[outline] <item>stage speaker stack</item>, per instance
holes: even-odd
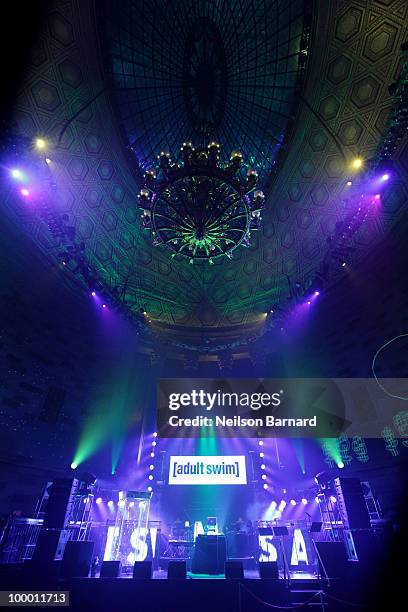
[[[227,534],[227,551],[229,559],[242,559],[246,557],[250,556],[250,552],[249,537],[246,533],[239,533],[232,532]]]
[[[51,561],[62,558],[67,541],[69,537],[69,532],[66,528],[69,522],[69,518],[73,509],[75,497],[77,493],[79,485],[79,481],[74,478],[68,478],[64,479],[55,479],[49,491],[49,496],[45,512],[43,525],[39,535],[33,557],[33,561],[42,563]]]
[[[377,545],[371,527],[370,518],[360,479],[354,478],[336,478],[334,482],[336,493],[339,512],[345,531],[345,542],[347,549],[349,559],[355,561],[366,563],[372,562],[373,558],[377,555]]]
[[[121,562],[119,561],[106,560],[102,562],[100,573],[100,578],[115,578],[119,577],[121,568]]]
[[[260,579],[265,580],[279,580],[279,574],[278,565],[276,561],[268,561],[266,562],[260,562],[258,563]]]
[[[133,569],[133,579],[143,579],[147,580],[152,579],[153,573],[152,562],[150,559],[145,561],[135,561]]]
[[[69,538],[69,530],[52,530],[42,529],[39,534],[35,549],[33,554],[32,561],[36,563],[48,563],[53,562],[55,558],[61,559],[66,543]]]
[[[94,545],[94,541],[68,541],[65,547],[64,553],[61,566],[61,575],[64,578],[79,577],[88,577],[90,570],[93,555]]]
[[[226,552],[226,538],[222,535],[198,535],[196,541],[192,563],[192,573],[199,574],[208,574],[212,575],[223,574],[227,557]]]
[[[316,541],[314,542],[316,549],[320,575],[325,578],[344,578],[346,574],[348,560],[345,546],[343,542],[325,541]]]
[[[369,515],[360,480],[356,478],[341,478],[339,477],[334,480],[335,489],[339,511],[344,528],[349,529],[367,529],[371,528]]]
[[[187,567],[185,561],[169,561],[168,565],[168,569],[167,578],[172,580],[177,579],[186,579],[187,573]]]
[[[243,565],[242,561],[225,561],[225,578],[228,580],[243,580],[244,576],[244,572]]]

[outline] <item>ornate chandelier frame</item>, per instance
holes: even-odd
[[[139,194],[139,205],[142,210],[142,227],[152,231],[154,246],[164,245],[172,251],[172,257],[179,255],[188,257],[191,264],[196,260],[207,260],[210,264],[214,263],[214,259],[222,256],[233,257],[233,251],[241,245],[250,246],[251,231],[259,229],[265,197],[261,190],[255,191],[257,172],[251,168],[247,171],[246,179],[240,177],[243,157],[239,151],[233,151],[228,163],[220,163],[220,145],[212,140],[206,148],[195,149],[191,142],[184,142],[181,148],[181,160],[175,163],[171,163],[170,154],[163,150],[158,157],[159,168],[146,170],[144,177],[144,185]]]

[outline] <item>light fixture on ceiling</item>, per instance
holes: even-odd
[[[357,170],[361,168],[363,164],[363,162],[362,158],[358,157],[354,159],[352,163],[352,167]]]
[[[40,137],[36,139],[35,144],[35,145],[38,150],[44,150],[47,148],[47,144],[44,138],[43,138]]]
[[[146,170],[144,185],[139,194],[139,206],[143,210],[141,226],[152,231],[154,245],[171,249],[173,257],[177,255],[188,257],[191,263],[197,260],[205,260],[212,264],[216,258],[223,256],[232,258],[234,250],[241,245],[250,246],[251,232],[260,228],[261,216],[265,198],[263,192],[255,189],[258,177],[255,169],[249,168],[244,179],[242,171],[243,157],[239,151],[233,151],[227,164],[220,162],[220,145],[212,140],[206,148],[195,149],[191,142],[184,142],[181,148],[181,159],[177,162],[172,163],[169,152],[163,150],[158,157],[160,168]]]

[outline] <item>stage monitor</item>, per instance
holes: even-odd
[[[245,456],[170,456],[168,485],[243,485],[247,484]]]

